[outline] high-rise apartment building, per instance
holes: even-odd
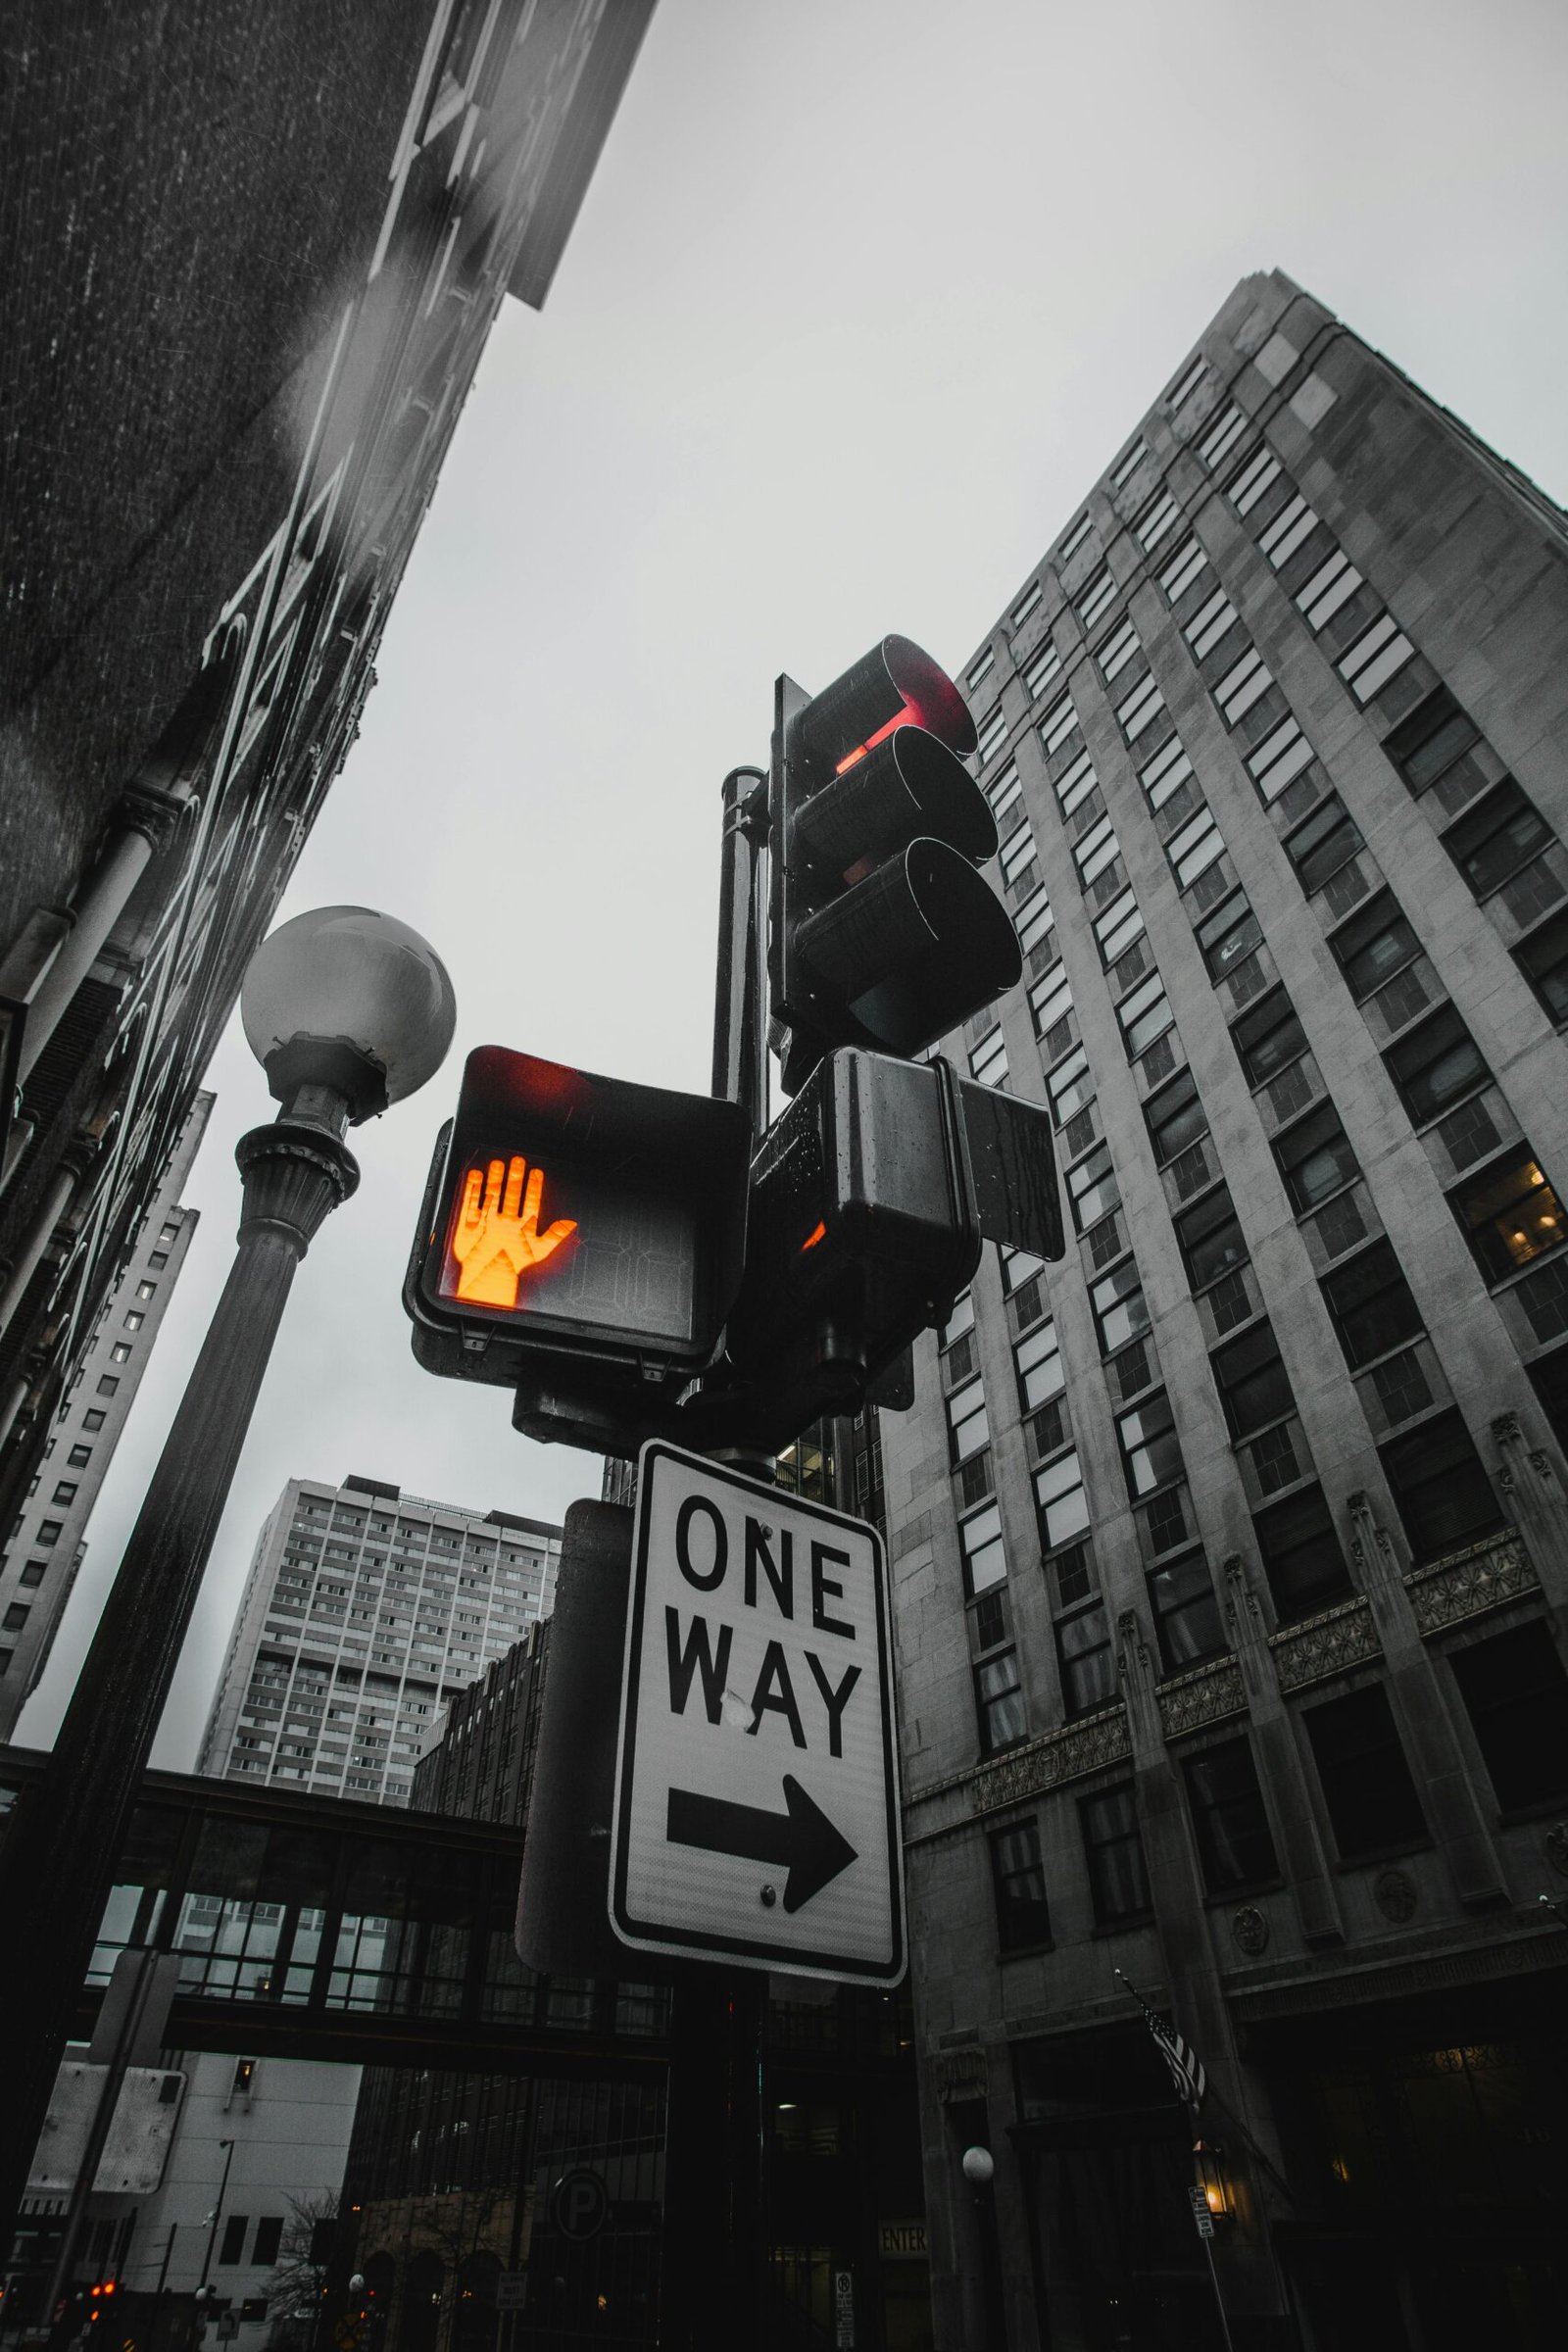
[[[1072,1238],[1059,1266],[990,1251],[945,1333],[921,1343],[915,1409],[882,1419],[902,1691],[910,1897],[938,2342],[980,2341],[990,2253],[959,2157],[974,2141],[991,2148],[1009,2352],[1220,2341],[1192,2190],[1216,2212],[1215,2278],[1237,2344],[1427,2347],[1544,2342],[1562,2303],[1568,2186],[1561,2152],[1568,1896],[1568,538],[1563,513],[1313,300],[1277,273],[1240,285],[967,665],[981,778],[1000,821],[1002,877],[1027,950],[1023,984],[946,1048],[978,1077],[1050,1104]],[[1208,2070],[1196,2126],[1119,1972],[1174,2022]]]
[[[198,1094],[163,1181],[57,1410],[30,1490],[14,1521],[0,1559],[0,1742],[12,1738],[22,1708],[43,1670],[85,1550],[85,1531],[198,1224],[198,1212],[177,1202],[206,1129],[214,1096]]]
[[[9,257],[0,349],[6,475],[0,540],[8,617],[0,659],[0,1527],[16,1513],[103,1305],[139,1237],[250,959],[356,735],[386,620],[498,309],[508,295],[542,306],[634,60],[653,0],[380,0],[374,10],[318,8],[290,16],[260,0],[171,0],[103,11],[66,0],[24,12],[0,94],[0,133],[25,234]]]
[[[202,1745],[198,1770],[232,1779],[298,1784],[368,1801],[408,1804],[415,1766],[445,1706],[552,1609],[561,1528],[495,1509],[483,1514],[403,1494],[394,1485],[352,1477],[340,1487],[291,1480],[261,1532]]]

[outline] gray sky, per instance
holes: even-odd
[[[156,1761],[189,1766],[259,1525],[287,1476],[366,1473],[440,1498],[553,1517],[598,1486],[598,1461],[514,1437],[507,1394],[435,1381],[414,1366],[398,1294],[430,1147],[470,1047],[491,1041],[656,1084],[708,1085],[719,779],[735,761],[764,758],[775,671],[819,685],[889,628],[908,632],[954,668],[974,647],[1241,275],[1282,268],[1560,500],[1568,498],[1568,172],[1561,127],[1568,24],[1561,0],[1122,0],[1119,6],[932,0],[662,0],[544,314],[504,306],[386,636],[363,735],[301,861],[281,914],[339,901],[375,905],[423,930],[450,965],[459,1000],[458,1046],[427,1091],[357,1136],[365,1183],[305,1260],[224,1519]],[[213,1066],[219,1105],[186,1197],[205,1218],[95,1517],[77,1593],[20,1736],[49,1739],[227,1263],[238,1200],[232,1143],[272,1107],[234,1023]]]

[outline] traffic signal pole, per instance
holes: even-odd
[[[768,1096],[762,856],[767,836],[767,771],[743,765],[731,770],[724,780],[711,1094],[741,1104],[750,1114],[754,1147],[767,1126]]]

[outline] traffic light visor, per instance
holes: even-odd
[[[868,1045],[899,1055],[916,1053],[1019,981],[1022,954],[1010,917],[980,873],[955,848],[921,837],[800,926],[798,950],[811,969],[845,996],[847,1010]]]
[[[799,723],[809,755],[840,773],[897,730],[908,725],[923,727],[954,752],[965,757],[976,748],[976,732],[968,709],[953,679],[906,636],[888,635],[831,684],[812,697]]]
[[[696,1362],[711,1349],[738,1279],[744,1243],[749,1123],[737,1104],[634,1085],[493,1047],[470,1054],[437,1193],[419,1282],[420,1295],[438,1320],[585,1344],[606,1343]]]
[[[793,826],[811,855],[844,873],[865,858],[881,856],[921,836],[934,836],[949,843],[978,866],[996,854],[999,835],[990,806],[959,759],[926,728],[907,724],[889,736],[802,803]]]

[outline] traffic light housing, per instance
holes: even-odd
[[[687,1381],[712,1357],[739,1283],[744,1255],[749,1121],[736,1103],[632,1084],[488,1046],[468,1055],[456,1114],[438,1138],[404,1290],[416,1360],[436,1373],[513,1387],[541,1376],[578,1392],[651,1390]]]
[[[961,759],[976,748],[973,721],[955,682],[909,639],[892,634],[815,697],[786,678],[778,680],[769,784],[769,835],[772,864],[768,977],[786,1091],[795,1092],[830,1049],[852,1044],[904,1057],[917,1053],[1018,981],[1023,959],[1010,917],[978,869],[999,847],[995,817]]]

